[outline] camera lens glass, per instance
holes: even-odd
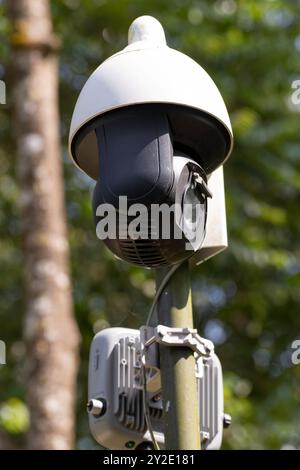
[[[197,186],[193,184],[189,184],[186,188],[184,192],[182,203],[183,223],[183,231],[186,237],[190,242],[194,242],[200,246],[203,241],[205,233],[206,209],[206,199],[201,193]]]
[[[200,215],[203,210],[201,202],[199,200],[199,196],[197,191],[195,187],[190,186],[186,189],[184,197],[184,217],[186,225],[192,228],[194,227],[198,220]]]

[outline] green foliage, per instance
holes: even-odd
[[[28,430],[29,424],[29,415],[28,410],[24,403],[20,400],[16,398],[11,398],[3,403],[0,408],[0,426],[12,434],[18,434],[23,433]]]
[[[60,0],[52,3],[55,28],[63,41],[60,70],[61,122],[67,207],[71,247],[74,296],[77,317],[82,334],[81,365],[78,383],[78,448],[92,447],[85,411],[88,351],[93,332],[110,325],[139,326],[145,318],[154,288],[152,273],[115,260],[96,238],[91,214],[90,197],[93,184],[71,165],[67,157],[67,134],[71,115],[79,90],[88,76],[106,57],[125,46],[128,26],[135,17],[144,14],[154,15],[162,22],[166,30],[169,44],[193,57],[212,75],[223,95],[231,116],[235,138],[234,153],[225,168],[229,240],[230,249],[193,271],[194,307],[197,328],[217,343],[217,350],[225,372],[225,410],[233,415],[233,425],[225,433],[224,448],[279,448],[284,445],[300,446],[300,368],[290,363],[292,341],[300,335],[299,311],[300,291],[300,229],[299,206],[300,172],[299,109],[291,100],[293,80],[300,78],[300,0],[220,0],[212,1],[171,0]],[[8,351],[8,365],[0,369],[0,403],[14,396],[23,397],[22,377],[23,347],[21,333],[23,304],[21,292],[20,249],[17,202],[18,190],[14,174],[14,152],[10,134],[9,105],[0,109],[0,232],[1,236],[0,259],[2,274],[0,282],[0,338],[6,340]],[[6,67],[9,60],[7,42],[0,40],[0,63]],[[0,15],[0,36],[7,34],[7,20]]]

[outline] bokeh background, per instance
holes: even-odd
[[[224,369],[225,387],[225,409],[233,418],[233,424],[225,433],[223,449],[265,449],[300,448],[300,366],[291,364],[292,342],[300,336],[299,304],[300,300],[300,200],[299,196],[300,178],[299,105],[292,103],[292,82],[300,77],[300,0],[132,0],[53,0],[51,6],[55,31],[62,41],[59,66],[61,151],[63,162],[69,240],[71,248],[72,287],[76,318],[81,332],[80,364],[77,387],[77,404],[76,447],[80,449],[95,448],[95,443],[89,433],[86,411],[88,350],[94,333],[109,326],[139,327],[144,321],[154,293],[153,272],[116,261],[96,237],[90,202],[93,183],[70,163],[67,153],[67,138],[71,114],[79,92],[85,81],[99,63],[126,45],[128,27],[135,17],[145,14],[156,16],[165,28],[169,45],[191,56],[202,65],[213,78],[221,91],[230,113],[235,139],[234,152],[225,167],[229,249],[192,271],[194,316],[201,334],[213,340]],[[7,366],[0,366],[0,430],[21,447],[30,422],[30,412],[25,401],[23,328],[24,296],[22,290],[22,265],[20,228],[18,206],[19,189],[15,166],[15,148],[11,130],[13,126],[10,109],[8,65],[10,61],[9,26],[4,1],[0,1],[0,78],[7,82],[7,106],[0,106],[0,337],[7,343]]]

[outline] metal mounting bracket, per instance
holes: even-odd
[[[202,360],[204,357],[208,358],[214,354],[214,345],[211,341],[200,336],[196,329],[188,328],[174,328],[163,325],[159,325],[156,327],[148,327],[144,326],[140,329],[142,348],[145,352],[153,343],[158,343],[166,346],[175,347],[187,347],[193,350],[196,362],[197,374],[202,375],[201,367],[202,365]]]
[[[204,338],[199,335],[196,329],[188,328],[173,328],[162,325],[158,325],[157,327],[153,328],[149,327],[153,330],[153,336],[148,339],[145,343],[145,347],[149,346],[155,341],[161,344],[168,346],[179,346],[188,347],[193,350],[197,357],[208,357],[212,355],[214,351],[214,345],[211,341]]]

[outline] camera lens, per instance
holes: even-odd
[[[183,217],[182,219],[183,223],[183,232],[188,240],[191,242],[196,242],[197,245],[201,245],[204,238],[205,232],[206,208],[206,199],[202,195],[197,186],[193,184],[189,184],[185,190],[183,197],[182,205]]]

